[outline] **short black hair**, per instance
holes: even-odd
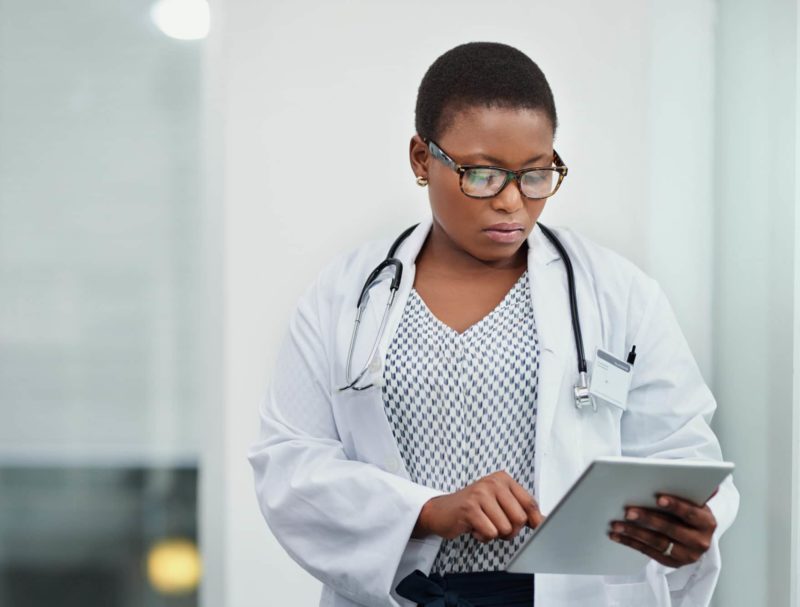
[[[424,139],[436,139],[451,125],[456,112],[471,107],[480,106],[516,109],[520,108],[542,110],[550,120],[555,134],[557,123],[557,116],[552,91],[541,69],[524,53],[509,45],[492,42],[469,42],[455,47],[438,57],[425,73],[418,90],[415,112],[415,125],[417,133]]]

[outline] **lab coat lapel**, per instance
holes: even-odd
[[[432,219],[427,216],[415,229],[400,246],[394,256],[402,263],[403,271],[402,279],[397,291],[394,302],[390,311],[386,329],[382,335],[379,347],[379,358],[382,362],[387,349],[402,317],[403,311],[413,285],[415,276],[415,260],[424,243],[432,224]],[[387,287],[373,289],[375,296],[368,306],[376,331],[379,326],[390,291]]]
[[[413,285],[415,273],[415,260],[424,242],[433,220],[426,218],[417,227],[403,242],[394,255],[402,264],[402,278],[388,315],[387,326],[382,334],[372,372],[373,378],[382,375],[381,367],[388,346],[402,316],[403,311]],[[368,291],[368,296],[354,352],[353,375],[357,373],[367,361],[382,320],[390,294],[389,283],[392,277],[388,269],[379,278],[379,282]],[[347,318],[347,341],[342,340],[342,354],[346,353],[345,345],[349,344],[350,334],[349,330],[355,317],[355,309],[352,317]],[[375,258],[370,269],[382,262],[384,258]],[[369,378],[365,377],[360,384],[370,383]],[[361,289],[362,283],[358,282],[357,290]],[[387,254],[385,249],[382,254]]]
[[[380,339],[377,353],[367,377],[363,378],[362,384],[373,383],[372,387],[361,391],[349,390],[337,396],[341,404],[340,415],[347,420],[340,429],[343,441],[351,457],[374,463],[388,471],[410,479],[409,471],[404,465],[402,457],[384,409],[381,390],[383,370],[386,352],[400,321],[414,281],[416,257],[422,247],[431,225],[431,218],[422,222],[406,239],[395,254],[403,268],[402,278],[388,315],[387,325]],[[360,362],[354,366],[354,374],[361,361],[366,361],[381,322],[390,293],[386,274],[382,283],[371,289],[361,326],[354,359]],[[383,260],[375,259],[375,265]]]
[[[540,352],[540,359],[537,408],[537,426],[535,452],[535,485],[537,497],[540,503],[545,499],[545,507],[550,501],[544,490],[548,484],[542,482],[542,472],[552,466],[543,465],[543,460],[549,453],[552,440],[551,431],[559,404],[565,372],[570,366],[574,349],[569,306],[569,296],[565,268],[557,251],[536,224],[528,239],[529,248],[528,263],[531,295]],[[572,366],[578,366],[573,361]]]

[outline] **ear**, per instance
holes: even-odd
[[[410,164],[415,177],[428,177],[428,164],[431,158],[428,149],[427,145],[417,133],[410,139],[409,154]]]

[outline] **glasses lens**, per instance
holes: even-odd
[[[492,196],[501,188],[506,178],[506,174],[502,171],[494,169],[478,168],[472,168],[465,171],[462,181],[462,188],[465,194],[473,196]]]
[[[559,172],[552,170],[535,170],[523,174],[521,180],[521,187],[523,195],[533,198],[544,198],[550,196],[553,192],[559,179]]]

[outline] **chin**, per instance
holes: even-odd
[[[470,254],[484,262],[498,262],[510,259],[517,254],[526,241],[524,239],[521,243],[509,244],[499,244],[488,246],[482,246],[473,251],[470,251]]]

